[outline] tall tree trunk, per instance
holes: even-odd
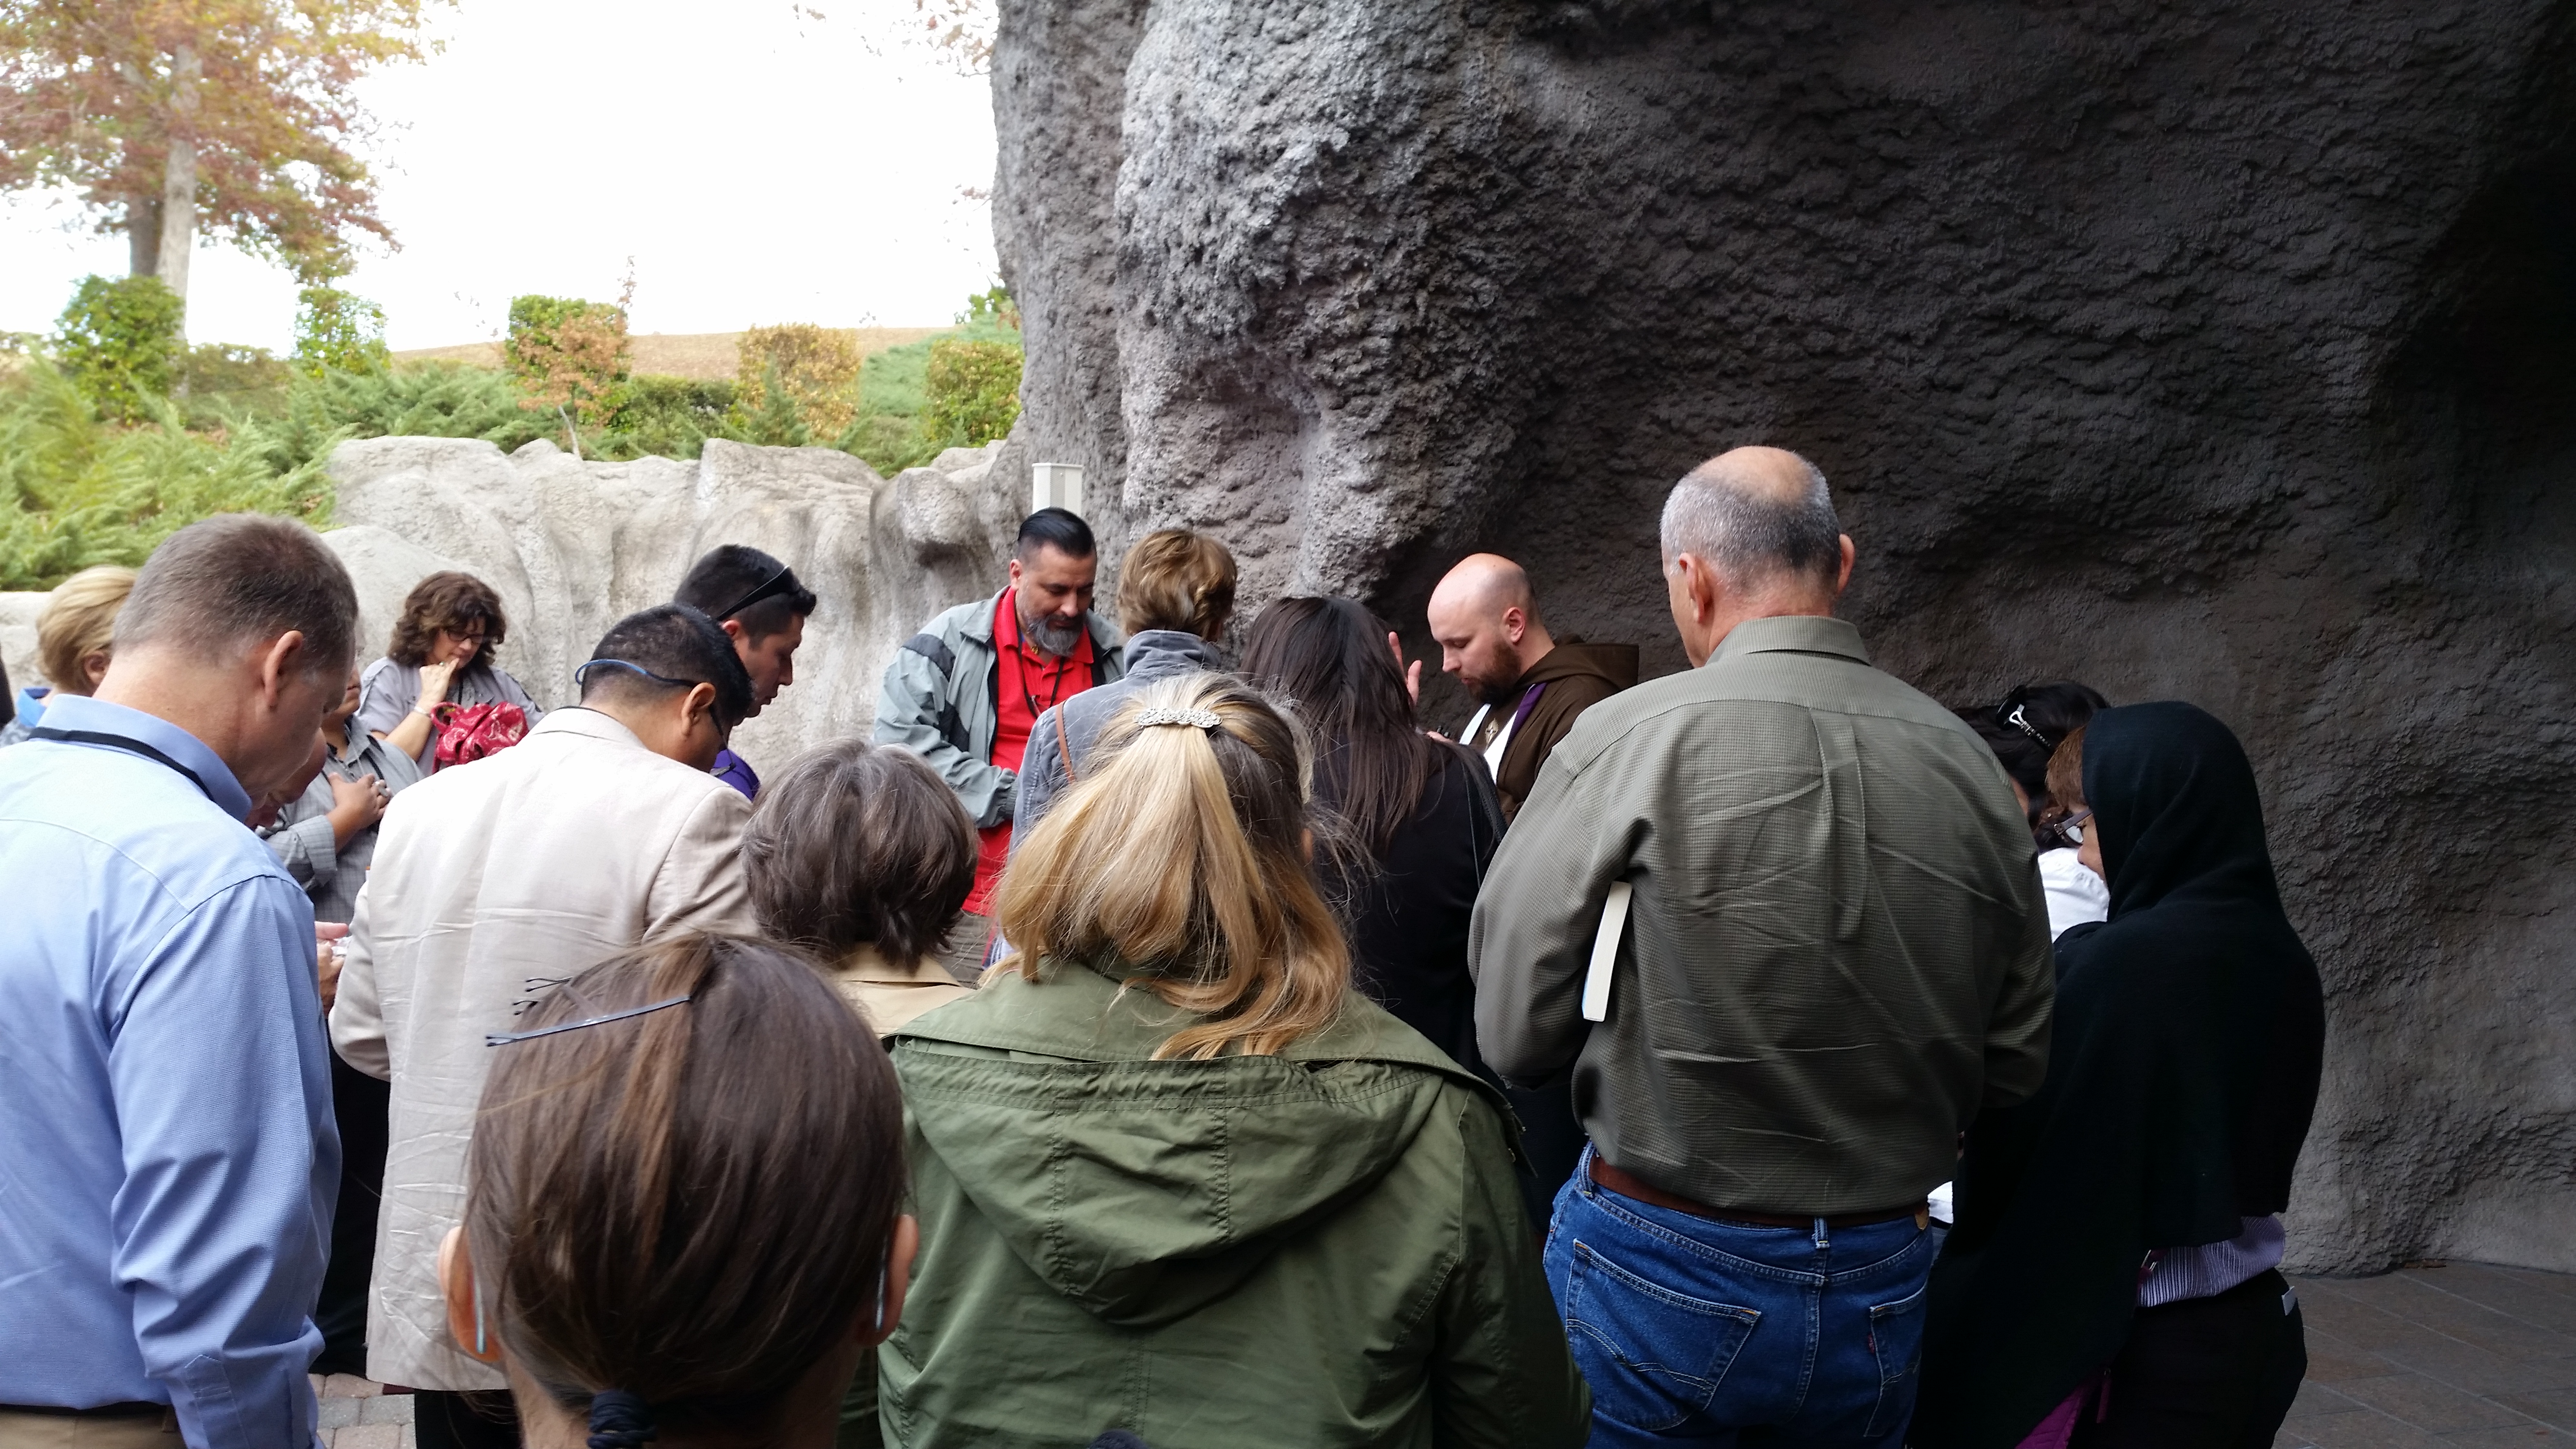
[[[162,204],[159,195],[138,196],[128,198],[125,211],[125,227],[129,238],[130,258],[129,273],[133,276],[157,276],[162,219]]]
[[[182,42],[173,51],[168,137],[163,190],[159,206],[158,277],[181,301],[183,328],[196,220],[197,154],[193,136],[202,66],[194,46]]]

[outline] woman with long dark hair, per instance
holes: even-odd
[[[1242,677],[1292,708],[1313,738],[1315,802],[1329,824],[1318,847],[1318,868],[1344,911],[1355,951],[1354,985],[1469,1069],[1482,1069],[1475,1043],[1473,983],[1467,968],[1467,935],[1477,892],[1503,831],[1499,802],[1482,761],[1463,748],[1423,734],[1402,672],[1387,643],[1389,627],[1363,606],[1347,599],[1302,596],[1278,599],[1253,624],[1243,658]]]

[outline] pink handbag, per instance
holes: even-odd
[[[468,706],[442,702],[431,711],[435,741],[434,770],[479,759],[518,743],[529,729],[523,709],[508,702],[495,702]]]

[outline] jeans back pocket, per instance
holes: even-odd
[[[1732,1363],[1761,1316],[1757,1310],[1695,1298],[1660,1286],[1609,1261],[1579,1238],[1571,1243],[1567,1285],[1562,1310],[1572,1354],[1592,1393],[1596,1413],[1643,1431],[1668,1430],[1708,1406]]]
[[[1920,1286],[1909,1296],[1870,1308],[1869,1346],[1878,1364],[1880,1386],[1878,1402],[1863,1438],[1873,1440],[1902,1430],[1909,1420],[1915,1402],[1929,1286]]]

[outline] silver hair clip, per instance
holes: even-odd
[[[1209,709],[1153,707],[1141,711],[1137,722],[1140,727],[1163,726],[1187,726],[1214,732],[1222,726],[1220,715]]]
[[[486,1034],[486,1047],[495,1047],[634,1017],[687,1003],[694,998],[686,995],[659,1002],[520,1033]]]

